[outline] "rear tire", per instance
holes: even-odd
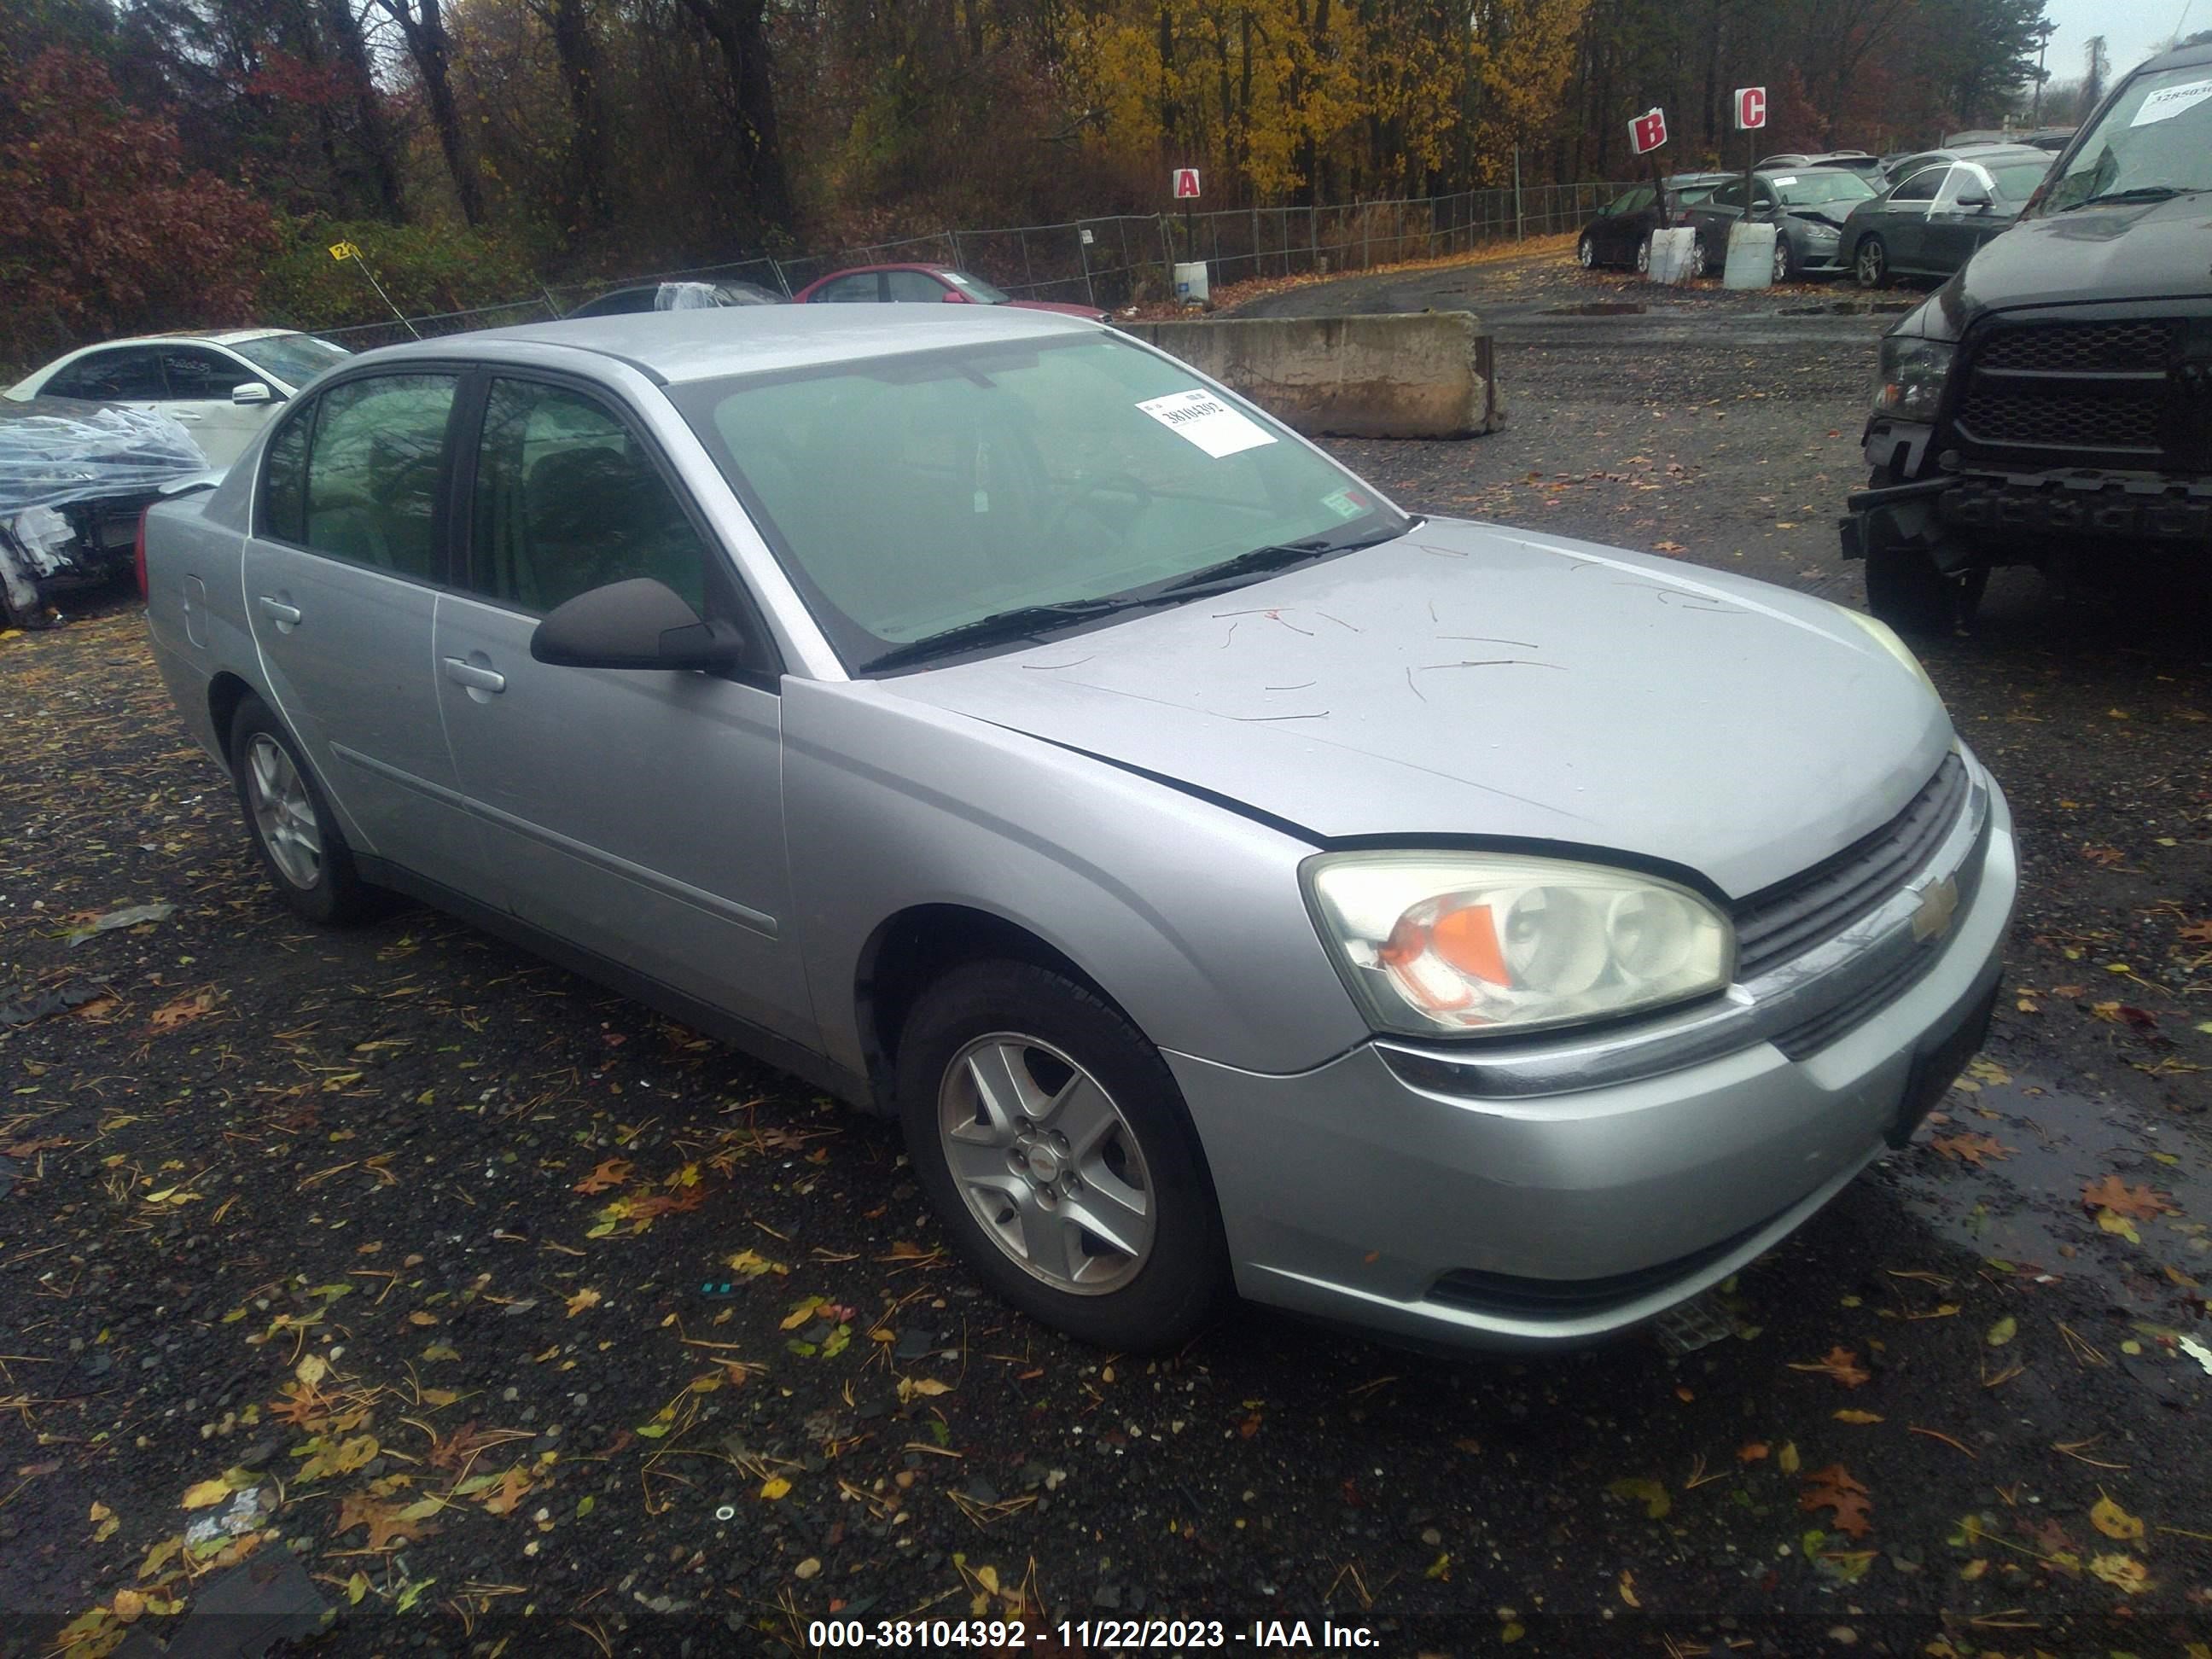
[[[265,703],[251,693],[240,700],[231,722],[229,747],[234,785],[256,853],[279,897],[301,918],[319,924],[341,925],[363,919],[375,909],[375,892],[362,881],[329,805],[291,734]]]
[[[1577,262],[1583,270],[1594,269],[1598,263],[1592,238],[1586,232],[1578,240],[1577,250]]]
[[[1879,236],[1870,235],[1862,239],[1854,252],[1852,263],[1854,279],[1857,286],[1865,289],[1877,289],[1888,285],[1889,278],[1886,246]]]
[[[1648,276],[1650,270],[1652,246],[1652,235],[1648,234],[1638,241],[1634,263],[1635,268],[1639,276]]]
[[[1226,1245],[1200,1147],[1173,1077],[1155,1047],[1097,993],[1044,966],[993,959],[957,967],[921,994],[906,1019],[896,1053],[896,1097],[910,1162],[958,1254],[988,1286],[1022,1311],[1086,1343],[1121,1351],[1156,1351],[1182,1344],[1203,1326],[1230,1284]]]

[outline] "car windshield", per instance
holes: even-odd
[[[230,343],[230,348],[258,368],[297,389],[352,355],[345,349],[319,338],[299,333],[286,333]]]
[[[1246,564],[1291,562],[1401,533],[1410,522],[1357,479],[1279,426],[1224,399],[1175,362],[1125,340],[1091,334],[963,347],[671,388],[671,396],[722,468],[848,667],[860,672],[887,656],[911,661],[932,640],[983,623],[1042,606],[1068,606],[1062,626],[1127,605],[1178,602],[1169,586],[1264,549]]]
[[[989,283],[963,271],[945,270],[939,274],[963,291],[971,301],[991,304],[1011,303],[1011,296]]]
[[[1879,193],[1864,179],[1855,173],[1841,172],[1808,173],[1773,182],[1783,205],[1793,208],[1809,207],[1839,201],[1856,201]]]
[[[2045,212],[2066,211],[2100,199],[2150,199],[2212,188],[2212,64],[2202,64],[2143,75],[2126,84],[2087,137],[2070,155],[2042,205]]]

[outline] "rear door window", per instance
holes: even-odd
[[[942,303],[947,290],[944,285],[922,271],[898,270],[884,273],[887,299],[892,302],[919,302]]]
[[[437,510],[445,475],[447,435],[459,380],[454,375],[416,374],[379,376],[343,383],[320,396],[307,447],[300,539],[311,550],[418,580],[439,580]],[[272,490],[269,515],[274,530],[279,492]],[[280,434],[279,447],[302,423],[295,421]],[[271,453],[272,483],[281,457]]]
[[[204,348],[169,348],[161,353],[167,398],[180,401],[229,401],[236,386],[259,377],[230,358]]]
[[[1923,168],[1911,175],[1893,192],[1891,199],[1893,203],[1905,204],[1933,203],[1951,169],[1948,164],[1939,164]]]
[[[94,353],[75,362],[50,379],[42,389],[44,396],[103,402],[159,401],[167,395],[158,350],[150,347],[130,347]]]

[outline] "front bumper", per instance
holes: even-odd
[[[1993,781],[1987,787],[1977,878],[1928,962],[1895,997],[1810,1052],[1787,1038],[1753,1041],[1651,1076],[1583,1051],[1524,1050],[1467,1068],[1484,1092],[1448,1091],[1449,1060],[1409,1066],[1407,1048],[1372,1042],[1315,1071],[1287,1077],[1256,1074],[1178,1053],[1167,1055],[1206,1148],[1241,1292],[1252,1299],[1434,1344],[1527,1348],[1585,1342],[1645,1322],[1731,1274],[1803,1223],[1891,1142],[1900,1143],[1979,1042],[1993,999],[2018,881],[2009,813]],[[1923,925],[1914,888],[1853,932],[1853,942]],[[1962,855],[1948,848],[1928,866],[1938,877]],[[1739,1004],[1759,1002],[1741,986],[1730,996]],[[1577,1075],[1621,1079],[1572,1086]]]

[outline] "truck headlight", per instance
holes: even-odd
[[[1920,422],[1933,422],[1956,352],[1955,344],[1916,337],[1888,336],[1881,342],[1879,380],[1873,404],[1875,412]]]
[[[1453,852],[1370,851],[1319,854],[1302,868],[1316,922],[1355,995],[1378,1029],[1426,1035],[1509,1034],[1574,1024],[1659,1006],[1721,990],[1734,974],[1735,943],[1729,921],[1702,896],[1676,884],[1621,869],[1542,857]]]

